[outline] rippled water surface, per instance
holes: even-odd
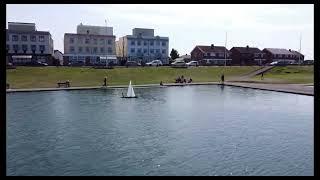
[[[122,92],[126,92],[126,89],[63,91],[20,93],[7,93],[7,175],[213,175],[313,175],[313,97],[307,96],[232,87],[206,86],[190,86],[188,87],[152,88],[139,88],[134,91],[140,97],[136,99],[124,99],[120,98]]]

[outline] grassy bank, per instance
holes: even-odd
[[[254,81],[265,82],[285,83],[313,83],[314,81],[314,66],[287,66],[285,67],[276,67],[264,74],[264,78],[265,79],[261,80],[261,75],[259,75],[253,78]]]
[[[56,87],[58,81],[63,81],[70,80],[72,86],[99,86],[103,84],[103,77],[108,76],[108,85],[127,85],[130,79],[135,84],[158,84],[161,80],[165,83],[172,83],[176,77],[183,75],[187,78],[191,77],[194,82],[208,82],[219,81],[221,73],[223,72],[223,67],[202,67],[183,69],[164,67],[125,68],[105,69],[96,69],[84,67],[83,68],[79,67],[17,67],[17,69],[13,69],[7,70],[7,81],[10,85],[11,88],[35,88]],[[236,77],[246,74],[259,68],[254,66],[249,66],[245,67],[226,67],[225,72],[225,79],[228,80],[229,78]]]

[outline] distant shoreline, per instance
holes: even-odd
[[[309,84],[274,84],[252,83],[230,82],[225,82],[224,85],[226,86],[230,86],[243,88],[247,88],[263,90],[280,92],[287,93],[297,94],[310,96],[314,96],[314,87]],[[52,91],[71,90],[78,90],[101,89],[115,89],[126,88],[129,86],[125,85],[121,85],[117,86],[108,86],[106,87],[102,86],[84,87],[80,87],[58,88],[39,88],[17,89],[7,89],[6,93],[28,92]],[[163,84],[165,85],[161,86],[158,84],[133,85],[134,88],[149,88],[156,87],[160,88],[178,86],[182,86],[205,85],[222,85],[221,83],[217,82],[206,82],[202,83],[191,83],[185,84],[175,83]]]

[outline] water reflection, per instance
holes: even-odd
[[[313,97],[224,86],[188,86],[184,87],[156,88],[136,88],[135,93],[140,97],[135,99],[120,99],[123,89],[48,92],[7,94],[7,175],[231,175],[304,175],[313,175]]]

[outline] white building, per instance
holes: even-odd
[[[168,63],[169,39],[168,37],[154,36],[154,29],[134,28],[132,31],[132,35],[127,35],[118,39],[120,40],[116,42],[116,46],[117,56],[122,59],[122,58],[128,60],[148,62],[157,59],[161,60],[164,64]]]
[[[37,31],[36,28],[35,23],[26,23],[12,22],[8,22],[8,29],[6,29],[6,49],[8,61],[15,64],[22,64],[33,61],[34,62],[38,61],[41,62],[45,62],[50,63],[53,53],[53,40],[49,31]]]
[[[97,26],[90,26],[81,24],[77,26],[77,33],[65,33],[64,38],[64,61],[68,63],[75,64],[98,65],[102,65],[112,62],[117,63],[115,45],[115,37],[113,34],[113,27]]]

